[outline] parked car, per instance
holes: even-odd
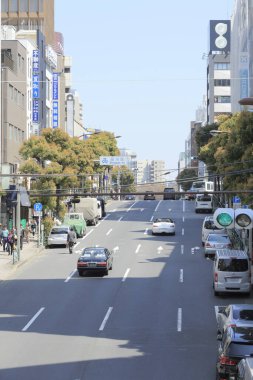
[[[230,248],[232,248],[232,243],[228,235],[226,234],[217,234],[213,233],[215,234],[210,234],[208,235],[204,245],[204,253],[205,257],[214,257],[217,249]]]
[[[135,200],[135,195],[131,194],[126,194],[128,195],[125,195],[124,199],[127,200]]]
[[[153,235],[158,234],[168,234],[175,235],[175,222],[170,218],[158,218],[154,219],[152,227],[152,233]]]
[[[218,349],[218,356],[216,366],[216,379],[229,379],[237,375],[237,365],[242,358],[253,356],[253,327],[236,327],[228,327],[224,333]]]
[[[103,274],[108,275],[108,271],[112,269],[113,263],[113,257],[112,252],[108,249],[104,247],[86,247],[83,251],[77,262],[77,269],[80,276],[81,276],[85,273],[92,272],[102,273]]]
[[[51,230],[49,234],[48,239],[47,245],[49,248],[53,246],[58,246],[65,245],[63,246],[67,247],[67,237],[71,226],[67,225],[61,225],[59,226],[54,226]]]
[[[202,226],[202,245],[204,246],[207,237],[210,233],[221,234],[225,234],[226,232],[226,230],[222,228],[223,229],[219,229],[219,228],[215,226],[213,216],[206,216],[204,219]]]
[[[251,288],[251,263],[249,258],[246,252],[242,250],[226,249],[220,249],[216,251],[215,259],[213,266],[213,282],[214,294],[217,296],[221,292],[225,292],[244,293],[250,296]]]
[[[154,192],[150,191],[146,191],[145,195],[144,196],[144,200],[155,200],[156,198]]]
[[[218,306],[217,321],[217,335],[222,337],[223,334],[227,327],[232,326],[237,326],[253,327],[253,304],[231,304],[226,306]]]
[[[253,358],[245,358],[240,361],[237,366],[237,376],[233,379],[230,380],[253,380]]]

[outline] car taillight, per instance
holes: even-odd
[[[78,267],[82,267],[87,266],[87,262],[78,261],[78,264],[77,262]]]
[[[207,242],[206,242],[205,246],[207,247],[211,247],[211,244]]]
[[[97,263],[98,268],[100,265],[100,267],[104,267],[108,264],[105,262],[101,262]]]
[[[158,224],[154,223],[153,226],[154,227],[158,227]]]
[[[218,282],[218,274],[216,271],[214,274],[214,282]]]
[[[234,360],[230,358],[223,355],[221,355],[220,360],[220,364],[225,365],[229,365],[233,366],[237,364],[237,361]]]

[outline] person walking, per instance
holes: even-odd
[[[31,223],[31,229],[33,237],[35,236],[35,235],[37,224],[35,219],[33,219]]]
[[[2,229],[3,231],[2,223],[0,223],[0,245],[2,245]]]
[[[15,232],[13,228],[9,233],[7,239],[8,249],[7,247],[8,253],[8,255],[12,255],[13,253],[15,241]]]
[[[76,242],[77,237],[73,227],[71,226],[67,236],[67,240],[69,248],[69,253],[72,253],[73,251],[73,247]]]
[[[8,230],[6,225],[5,225],[2,231],[2,237],[3,251],[6,251],[8,240],[8,238],[9,230]]]
[[[24,230],[24,238],[27,244],[28,242],[29,244],[29,235],[30,231],[29,224],[26,224],[26,226]]]

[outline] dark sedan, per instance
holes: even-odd
[[[112,269],[113,261],[113,257],[111,252],[107,248],[103,247],[86,247],[83,251],[77,262],[77,269],[80,276],[82,276],[86,273],[90,272],[94,272],[101,273],[108,276],[108,271]]]
[[[144,200],[155,200],[156,198],[154,192],[148,191],[147,191],[144,196]]]

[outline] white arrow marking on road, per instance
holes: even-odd
[[[113,307],[109,307],[109,308],[103,321],[99,329],[99,331],[103,331],[104,328],[106,324],[113,309]]]
[[[147,227],[144,233],[144,235],[147,235],[148,231],[148,229]]]
[[[177,324],[177,331],[180,332],[182,331],[182,308],[178,308]]]
[[[181,254],[184,254],[184,245],[181,245]]]
[[[125,273],[123,277],[122,282],[125,282],[128,275],[130,271],[130,268],[128,268]]]
[[[141,245],[140,243],[137,247],[136,252],[135,250],[136,255],[139,251],[141,247]]]
[[[113,250],[114,252],[119,250],[119,247],[117,246],[113,248]]]
[[[111,229],[106,233],[107,237],[112,231],[112,229]]]
[[[195,252],[194,248],[191,248],[191,253],[194,254]]]
[[[184,234],[184,228],[182,228],[182,237]]]
[[[77,271],[77,269],[73,270],[64,282],[66,283],[69,282],[69,281]]]
[[[118,222],[120,222],[123,218],[123,216],[119,218]]]
[[[32,324],[45,309],[45,307],[42,307],[34,316],[27,324],[22,330],[23,331],[27,331],[28,329]]]
[[[87,239],[87,235],[88,236],[95,230],[93,229],[89,231],[82,239],[83,241],[86,237]]]
[[[169,212],[173,210],[171,208],[167,210],[169,211]]]
[[[183,282],[183,269],[180,269],[180,275],[179,280],[182,284]]]
[[[140,212],[143,212],[144,210],[144,208],[142,208],[141,207]]]
[[[157,250],[158,252],[159,255],[163,249],[163,247],[161,245],[160,248],[159,246]]]
[[[201,248],[197,246],[193,248],[196,250],[199,250]]]

